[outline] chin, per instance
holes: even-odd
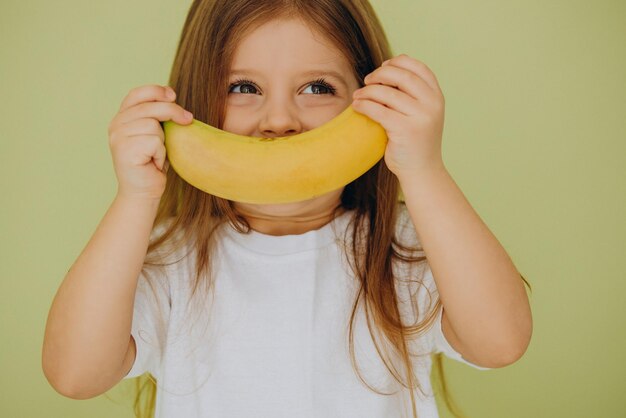
[[[291,215],[301,213],[306,213],[312,211],[324,210],[329,205],[334,205],[340,202],[340,197],[343,190],[343,186],[342,188],[330,192],[326,194],[302,201],[278,204],[258,204],[242,203],[236,202],[234,207],[239,207],[244,211],[267,214],[270,215]]]
[[[306,201],[278,204],[261,204],[239,203],[235,205],[240,207],[244,210],[276,215],[283,214],[290,214],[294,212],[302,209],[308,205],[312,200],[306,200]]]

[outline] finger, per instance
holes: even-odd
[[[146,102],[161,101],[167,102],[174,101],[176,97],[174,90],[170,87],[153,84],[152,85],[148,85],[137,87],[131,90],[122,102],[119,111],[121,112],[140,103]]]
[[[127,123],[133,120],[143,118],[153,118],[161,122],[171,120],[180,124],[188,124],[192,122],[193,116],[178,104],[174,103],[154,102],[148,103],[141,103],[126,110],[118,115],[119,119],[118,123],[122,124]]]
[[[164,166],[166,159],[166,149],[163,145],[156,147],[156,151],[154,155],[154,161],[156,166],[160,171],[164,172]]]
[[[160,137],[164,140],[164,134],[163,130],[159,121],[153,118],[143,118],[139,119],[135,119],[129,122],[122,125],[119,130],[118,136],[123,136],[127,137],[143,135],[156,135]]]
[[[133,149],[128,151],[130,158],[129,163],[140,166],[150,163],[153,159],[157,159],[159,158],[164,159],[163,155],[165,147],[161,140],[158,136],[150,135],[134,136],[133,141],[129,146]]]
[[[388,65],[390,64],[405,69],[414,73],[426,81],[429,86],[435,91],[441,91],[438,81],[433,71],[424,63],[405,54],[401,54],[388,60],[382,65]]]
[[[164,143],[164,133],[159,121],[151,118],[144,118],[133,120],[120,126],[112,127],[109,134],[109,142],[111,145],[116,144],[121,141],[127,141],[129,137],[152,136],[158,136]]]
[[[363,100],[357,100],[353,102],[352,106],[354,110],[367,116],[382,125],[387,133],[394,131],[394,128],[400,125],[402,116],[398,115],[398,113],[390,109],[379,103],[367,99]]]
[[[389,108],[397,111],[402,114],[409,116],[415,113],[418,106],[418,101],[398,89],[383,85],[369,85],[357,90],[353,94],[353,99],[357,99],[361,100],[366,99],[372,100],[384,105]]]
[[[381,67],[370,74],[364,79],[366,85],[378,84],[382,84],[397,88],[416,100],[423,101],[428,101],[435,98],[435,94],[426,81],[414,73],[405,69],[397,67],[390,63],[385,66]]]

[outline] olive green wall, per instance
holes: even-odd
[[[396,54],[405,53],[426,63],[435,72],[447,100],[443,150],[446,166],[484,221],[488,224],[533,287],[534,336],[525,357],[507,368],[482,372],[446,358],[445,367],[452,392],[467,415],[473,418],[623,417],[626,364],[622,356],[626,351],[626,276],[625,206],[626,184],[626,2],[614,0],[590,2],[575,0],[459,1],[374,0]],[[115,194],[116,182],[107,141],[107,126],[130,88],[149,83],[165,84],[179,35],[190,1],[3,1],[0,7],[0,146],[1,233],[0,294],[0,417],[132,417],[125,384],[94,400],[78,401],[62,397],[48,385],[40,366],[41,347],[47,312],[60,281],[88,240]],[[442,418],[451,415],[441,407]]]

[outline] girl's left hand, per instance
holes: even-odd
[[[355,111],[364,114],[382,125],[387,132],[388,140],[384,156],[386,166],[399,178],[410,176],[424,170],[443,167],[441,148],[445,105],[444,98],[435,76],[425,64],[404,54],[402,54],[384,62],[381,66],[365,77],[365,86],[355,91],[353,95],[354,101],[352,105]]]

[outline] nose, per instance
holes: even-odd
[[[265,107],[265,112],[259,124],[259,129],[263,136],[271,138],[294,135],[300,133],[302,129],[300,120],[294,108],[283,101],[281,102],[268,103]]]

